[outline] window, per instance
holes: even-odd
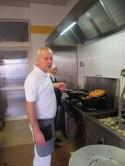
[[[24,22],[8,21],[0,21],[0,42],[25,42],[29,41],[29,35],[28,26],[28,22]]]

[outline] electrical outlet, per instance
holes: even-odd
[[[83,61],[80,61],[80,66],[82,67],[86,66],[85,65]]]

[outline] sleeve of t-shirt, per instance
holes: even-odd
[[[31,102],[32,102],[36,101],[37,97],[37,88],[35,80],[28,78],[25,80],[24,86],[25,94],[26,101]]]

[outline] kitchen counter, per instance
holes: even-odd
[[[119,147],[125,149],[125,137],[121,136],[119,133],[114,130],[113,130],[108,126],[107,126],[102,122],[100,121],[98,116],[94,116],[86,115],[86,124],[87,138],[87,142],[88,146],[90,144],[97,144],[95,143],[104,144],[111,145]]]
[[[121,148],[125,149],[125,137],[121,136],[119,133],[114,130],[111,129],[110,126],[106,125],[101,121],[99,120],[105,118],[105,117],[109,117],[113,116],[113,117],[117,116],[118,112],[119,111],[115,108],[104,109],[96,112],[97,111],[90,111],[92,112],[84,111],[86,110],[80,108],[76,105],[72,103],[68,100],[64,100],[64,101],[68,108],[67,107],[66,112],[70,112],[70,111],[74,113],[78,113],[82,118],[82,122],[83,121],[81,128],[82,127],[84,132],[83,134],[84,142],[86,145],[97,144],[104,144],[116,146]]]
[[[71,100],[65,99],[64,102],[70,107],[74,109],[79,112],[82,116],[84,116],[88,114],[92,116],[99,115],[103,115],[101,114],[105,115],[109,115],[114,113],[117,114],[118,110],[117,108],[105,108],[95,111],[97,110],[92,111],[94,110],[88,111],[87,111],[83,108],[82,107],[80,108],[81,107],[77,104],[72,102],[69,101]]]

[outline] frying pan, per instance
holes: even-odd
[[[71,155],[69,162],[69,166],[124,166],[125,164],[125,150],[114,146],[108,145],[91,145],[84,147],[72,153],[72,157]]]
[[[79,90],[67,89],[66,92],[67,90],[67,94],[68,94],[70,99],[81,99],[84,95],[84,97],[88,95],[88,92],[84,90]]]
[[[67,89],[67,94],[69,95],[69,99],[79,99],[79,100],[82,104],[82,106],[87,108],[91,108],[95,109],[104,107],[107,103],[109,98],[106,94],[102,96],[96,97],[87,98],[85,97],[89,94],[88,92],[84,90],[79,90],[81,91],[75,90]]]
[[[108,98],[109,97],[105,95],[103,96],[98,97],[86,98],[83,99],[82,97],[81,99],[83,107],[92,108],[98,108],[103,107],[107,104]]]

